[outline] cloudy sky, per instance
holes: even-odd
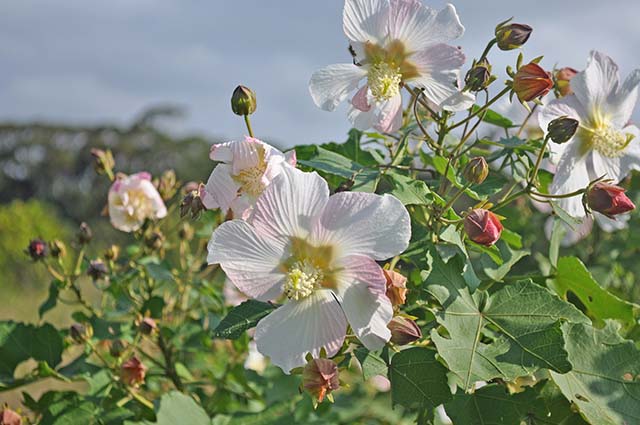
[[[69,123],[129,123],[146,107],[163,103],[172,103],[185,107],[188,117],[171,125],[175,131],[201,133],[216,137],[235,138],[245,133],[243,121],[230,113],[229,96],[239,82],[254,89],[258,96],[258,111],[252,120],[258,136],[291,145],[343,139],[349,126],[343,109],[330,114],[316,108],[308,94],[307,83],[313,70],[328,64],[349,61],[341,20],[342,1],[338,0],[108,0],[59,0],[55,1],[4,0],[0,8],[0,120],[40,120]],[[628,0],[604,2],[597,0],[493,0],[489,1],[461,0],[455,4],[467,33],[458,41],[469,57],[478,56],[491,36],[496,23],[511,16],[534,27],[534,32],[524,51],[526,59],[545,54],[543,65],[549,68],[556,64],[583,68],[590,49],[604,50],[620,64],[623,77],[640,65],[640,31],[637,20],[640,15],[640,0]],[[498,52],[490,56],[496,70],[514,62],[517,52]],[[440,9],[446,2],[434,0],[427,4]]]

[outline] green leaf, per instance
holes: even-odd
[[[560,326],[560,321],[589,322],[574,306],[561,300],[552,293],[528,280],[519,281],[499,288],[493,292],[477,291],[472,295],[462,277],[462,263],[457,256],[445,264],[437,255],[432,255],[430,272],[423,271],[424,287],[442,306],[443,310],[436,315],[436,319],[448,331],[445,337],[435,329],[430,334],[439,354],[446,362],[462,388],[470,389],[475,381],[486,381],[498,377],[508,380],[533,373],[540,367],[565,372],[571,369],[564,346],[564,341]],[[483,336],[492,340],[487,342]]]
[[[566,298],[569,292],[578,297],[585,307],[588,315],[598,320],[611,319],[617,319],[629,326],[634,326],[639,306],[635,304],[620,299],[599,286],[583,263],[577,257],[561,257],[558,261],[556,276],[551,285],[561,297]]]
[[[572,412],[570,404],[563,398],[553,383],[546,381],[517,394],[509,394],[504,386],[495,384],[485,386],[471,394],[458,393],[451,402],[445,404],[445,409],[454,424],[475,425],[500,424],[516,425],[521,423],[530,424],[579,425],[587,424],[578,415]]]
[[[531,253],[527,250],[513,250],[504,240],[500,240],[494,245],[498,248],[502,262],[501,264],[497,265],[494,262],[488,255],[483,255],[480,260],[482,266],[481,271],[490,279],[499,282],[505,277],[516,263],[524,257]]]
[[[17,365],[26,360],[32,358],[39,361],[47,362],[49,366],[54,367],[60,363],[63,349],[63,339],[59,332],[50,324],[45,324],[39,327],[34,325],[30,325],[9,321],[7,322],[0,322],[0,380],[12,380],[14,371]]]
[[[313,150],[308,159],[304,159],[298,158],[298,163],[329,174],[338,176],[349,180],[353,180],[352,190],[357,191],[371,192],[375,191],[380,175],[379,171],[368,168],[341,155],[318,146],[312,146]]]
[[[566,324],[563,328],[566,334],[569,359],[573,366],[573,370],[563,375],[551,372],[551,376],[567,399],[574,403],[587,420],[592,424],[605,425],[636,424],[640,422],[640,352],[632,341],[624,340],[620,337],[615,326],[611,323],[602,330],[581,324]]]
[[[447,369],[436,358],[435,350],[418,347],[402,351],[392,357],[389,373],[391,385],[392,404],[398,404],[413,409],[431,409],[451,399],[452,395],[447,379]]]
[[[364,379],[366,380],[374,376],[380,375],[385,376],[387,375],[387,366],[383,359],[377,354],[363,347],[359,347],[353,351],[355,356],[361,364]]]
[[[430,205],[433,201],[433,195],[424,181],[411,178],[395,172],[388,172],[383,177],[383,181],[391,187],[384,191],[396,196],[404,205]]]
[[[561,244],[566,234],[566,228],[561,220],[556,218],[553,222],[549,248],[549,260],[552,266],[557,268],[558,262],[559,253]]]
[[[487,109],[484,116],[483,121],[484,122],[495,125],[502,128],[510,128],[514,126],[513,122],[509,119],[505,117],[491,109]],[[473,105],[472,112],[477,112],[481,107],[477,105]]]
[[[240,412],[236,413],[227,421],[223,421],[219,423],[214,423],[217,425],[287,425],[296,423],[300,423],[292,417],[292,409],[290,401],[283,401],[285,402],[276,403],[257,413],[250,413]]]
[[[199,425],[210,425],[212,421],[202,407],[198,405],[194,399],[177,391],[174,391],[162,396],[158,410],[156,414],[157,422],[142,421],[144,422],[125,422],[125,424],[134,425],[150,425],[154,424],[161,425],[174,425],[178,424]]]
[[[267,315],[276,308],[273,304],[252,300],[248,300],[231,309],[218,325],[214,331],[214,337],[229,339],[236,339],[240,337],[243,332],[255,326],[259,320]]]

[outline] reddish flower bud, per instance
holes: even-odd
[[[587,199],[587,204],[591,210],[596,211],[612,218],[616,215],[628,212],[634,210],[635,206],[631,200],[626,196],[624,188],[603,182],[599,182],[592,186],[588,191],[586,195]]]
[[[9,409],[6,404],[3,409],[0,413],[0,425],[21,425],[22,421],[21,416],[13,410]]]
[[[553,86],[553,81],[550,74],[537,64],[532,62],[521,67],[514,76],[513,83],[513,89],[521,102],[530,101],[539,98],[547,94]]]
[[[401,274],[392,270],[383,270],[386,280],[386,295],[394,306],[397,305],[401,305],[405,304],[406,300],[406,292],[407,294],[406,284],[407,278]]]
[[[157,325],[154,319],[153,319],[149,317],[144,317],[139,323],[139,329],[141,333],[145,335],[149,335],[156,331],[157,329]]]
[[[566,67],[559,70],[555,74],[555,86],[560,97],[566,96],[572,94],[573,92],[570,85],[570,80],[579,72],[571,67]]]
[[[485,209],[473,209],[464,219],[464,228],[467,235],[471,240],[481,245],[490,246],[499,240],[503,227],[498,217],[493,213]]]
[[[387,326],[391,332],[391,336],[390,341],[399,345],[405,345],[415,341],[422,337],[422,332],[418,325],[413,320],[403,316],[394,316]]]
[[[323,401],[326,396],[332,402],[331,392],[339,389],[339,371],[336,363],[328,359],[319,358],[310,360],[305,367],[302,374],[303,380],[303,386],[305,390],[311,394],[314,399],[314,406]]]
[[[146,375],[147,368],[135,355],[128,360],[122,364],[120,374],[122,381],[127,385],[136,387],[143,383]]]
[[[38,238],[30,241],[28,246],[25,251],[31,258],[35,261],[43,260],[49,253],[49,248],[47,244],[44,240]]]
[[[507,21],[496,27],[495,34],[498,47],[502,50],[512,50],[520,47],[527,42],[532,32],[532,27],[526,24],[510,23]]]

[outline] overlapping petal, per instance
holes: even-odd
[[[343,12],[343,28],[346,35],[351,41],[362,43],[368,43],[379,44],[387,39],[388,33],[388,26],[390,10],[390,5],[389,0],[346,0]]]
[[[353,64],[334,64],[321,69],[313,73],[309,85],[309,91],[316,105],[322,109],[329,111],[333,111],[349,94],[357,89],[359,81],[366,76],[366,70]]]

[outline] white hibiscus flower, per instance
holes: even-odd
[[[380,349],[391,336],[387,326],[393,315],[392,305],[386,294],[386,279],[376,260],[383,260],[399,254],[408,246],[411,231],[408,211],[394,196],[355,192],[342,192],[329,196],[328,184],[317,173],[305,173],[290,166],[286,166],[264,191],[255,205],[249,221],[233,220],[224,223],[214,231],[208,246],[208,263],[220,264],[229,279],[248,296],[264,301],[277,299],[284,295],[285,303],[259,322],[255,334],[257,350],[286,372],[305,364],[306,353],[318,358],[323,347],[329,356],[335,355],[343,344],[348,323],[362,343],[371,350]]]
[[[346,0],[343,15],[343,27],[354,54],[354,63],[330,65],[314,73],[311,78],[309,87],[311,95],[316,105],[325,110],[332,111],[353,92],[356,92],[351,101],[349,118],[356,128],[363,130],[373,127],[382,132],[393,132],[402,125],[402,107],[401,84],[407,83],[423,89],[427,99],[442,109],[456,111],[470,108],[475,100],[473,94],[459,92],[460,69],[466,58],[458,48],[445,44],[462,36],[464,29],[460,22],[454,6],[448,5],[440,11],[429,8],[417,0]],[[366,84],[358,86],[363,79]]]

